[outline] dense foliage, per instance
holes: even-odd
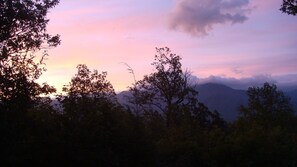
[[[165,47],[166,48],[156,48],[155,62],[151,63],[155,68],[155,72],[149,75],[144,76],[143,80],[136,82],[134,86],[129,89],[133,96],[130,101],[137,106],[136,110],[141,110],[135,112],[140,113],[145,113],[143,114],[154,112],[158,114],[164,118],[166,122],[167,127],[173,126],[182,120],[180,117],[190,117],[199,120],[199,124],[203,125],[205,127],[210,127],[214,120],[220,119],[218,113],[213,113],[206,108],[203,104],[198,101],[197,96],[198,92],[194,88],[195,85],[191,85],[189,82],[189,72],[183,72],[182,67],[180,60],[181,60],[180,56],[173,54],[169,48]]]
[[[42,49],[42,43],[46,43],[50,46],[56,46],[59,42],[58,36],[52,37],[46,34],[46,14],[48,10],[57,4],[57,0],[16,1],[1,1],[1,20],[0,99],[0,144],[1,166],[152,166],[189,167],[194,166],[217,167],[280,166],[293,167],[297,166],[297,120],[288,98],[274,85],[266,83],[261,87],[250,87],[247,92],[249,100],[248,105],[239,107],[241,115],[234,122],[226,123],[216,111],[211,111],[197,99],[197,92],[189,82],[188,73],[183,71],[179,56],[172,53],[169,48],[158,48],[153,64],[155,71],[134,84],[130,89],[132,96],[129,100],[133,103],[128,107],[122,106],[117,102],[116,95],[111,83],[106,79],[108,73],[89,70],[86,65],[77,65],[77,72],[68,85],[63,86],[63,94],[58,95],[55,101],[48,97],[40,97],[41,94],[54,92],[54,88],[46,84],[40,85],[34,81],[41,75],[43,69],[42,63],[34,61],[34,51]],[[12,36],[9,32],[14,32]]]
[[[283,2],[280,9],[283,13],[287,13],[289,15],[294,15],[294,17],[297,13],[297,0],[283,0]]]
[[[57,46],[60,42],[59,35],[53,36],[47,33],[46,25],[49,21],[46,16],[49,9],[53,8],[58,2],[58,0],[0,0],[0,58],[0,108],[3,110],[23,110],[32,107],[40,95],[55,92],[54,88],[45,83],[41,85],[36,82],[44,70],[44,57],[47,56],[46,49]],[[35,53],[39,51],[44,51],[41,57],[37,57]]]

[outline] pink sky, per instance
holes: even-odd
[[[207,0],[152,0],[148,1],[142,0],[113,0],[107,1],[87,0],[62,0],[59,5],[50,12],[49,16],[50,22],[48,26],[48,31],[53,34],[61,34],[62,45],[49,51],[49,56],[47,62],[47,72],[41,77],[40,82],[46,81],[57,88],[60,93],[62,85],[68,84],[71,78],[76,72],[76,64],[86,64],[89,68],[108,72],[108,79],[113,85],[116,91],[124,90],[133,83],[133,77],[122,62],[129,64],[134,70],[137,80],[142,79],[143,75],[151,73],[153,68],[150,64],[154,61],[155,47],[169,47],[175,53],[182,57],[183,68],[191,71],[199,78],[208,78],[212,76],[223,78],[232,78],[239,79],[254,78],[261,75],[270,76],[278,83],[284,83],[288,81],[286,76],[290,77],[290,83],[297,83],[297,17],[282,14],[279,10],[281,0],[239,0],[232,0],[228,1],[218,0],[210,0],[214,3],[213,11],[207,10],[200,12],[203,8],[198,6],[207,4]],[[189,5],[193,5],[193,10],[189,11],[183,9]],[[221,15],[216,15],[214,11],[222,11]],[[296,78],[292,82],[292,76]],[[206,30],[205,34],[200,32]]]

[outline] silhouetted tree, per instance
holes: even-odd
[[[280,9],[283,13],[287,13],[289,15],[296,15],[297,13],[297,0],[283,0],[283,2]]]
[[[152,64],[156,71],[146,76],[130,88],[132,95],[131,102],[139,107],[135,109],[141,109],[142,115],[140,114],[144,124],[144,128],[155,154],[154,158],[155,166],[206,166],[209,160],[206,155],[209,153],[208,134],[214,129],[222,130],[225,123],[217,112],[212,112],[203,104],[198,101],[197,96],[198,93],[195,89],[194,85],[191,85],[189,79],[189,73],[182,70],[181,60],[180,56],[173,54],[169,48],[156,48],[157,53],[155,56],[155,60]]]
[[[55,92],[55,88],[45,83],[41,85],[35,81],[40,77],[44,67],[39,67],[43,64],[39,63],[35,63],[33,60],[35,56],[29,55],[27,59],[27,56],[16,56],[8,58],[7,60],[2,62],[0,69],[0,102],[2,103],[1,108],[4,110],[18,111],[27,109],[33,106],[35,101],[36,102],[41,98],[40,95],[43,94],[47,94]]]
[[[115,93],[112,84],[108,81],[106,80],[107,74],[107,72],[102,72],[100,75],[96,69],[92,73],[91,69],[90,71],[87,66],[83,64],[79,64],[77,67],[78,72],[74,75],[76,76],[71,79],[71,82],[67,85],[63,87],[63,91],[68,93],[68,97],[73,97],[80,98],[78,97],[85,98],[83,97],[98,98],[103,98],[110,99],[115,98]]]
[[[200,123],[205,125],[210,123],[212,119],[212,113],[208,110],[209,109],[197,100],[197,96],[198,92],[194,89],[194,85],[189,84],[189,73],[182,70],[182,66],[180,61],[181,57],[175,54],[173,54],[169,48],[165,47],[166,48],[156,48],[155,62],[152,63],[156,70],[155,72],[149,75],[145,75],[143,79],[137,82],[134,86],[130,88],[133,96],[132,101],[136,105],[141,107],[143,111],[148,112],[156,111],[163,115],[168,125],[177,123],[179,119],[186,115],[187,112]]]
[[[98,70],[90,71],[86,65],[77,65],[77,72],[68,85],[64,86],[63,90],[66,94],[59,97],[62,107],[61,116],[64,129],[66,151],[68,155],[66,159],[67,164],[86,166],[92,165],[95,166],[117,166],[121,165],[134,166],[145,166],[141,163],[146,159],[140,156],[145,155],[146,145],[143,144],[145,139],[141,135],[141,129],[139,129],[133,114],[130,113],[123,110],[117,101],[113,87],[110,82],[106,80],[107,74],[106,72],[98,73]]]
[[[170,49],[166,47],[167,48],[156,48],[157,54],[155,57],[155,62],[152,63],[157,71],[149,75],[144,76],[144,79],[137,82],[130,90],[133,94],[134,98],[134,103],[141,106],[145,110],[155,110],[161,112],[166,115],[166,114],[170,114],[171,111],[175,109],[175,107],[184,103],[189,99],[194,98],[197,93],[193,88],[189,86],[188,81],[188,76],[182,71],[180,62],[181,58],[177,55],[172,53]],[[191,103],[190,99],[187,103]]]
[[[241,119],[250,122],[256,122],[270,127],[273,126],[281,126],[290,127],[285,125],[289,124],[292,120],[294,111],[289,98],[285,96],[283,92],[278,90],[277,89],[276,85],[271,85],[268,83],[264,83],[263,87],[250,87],[247,92],[248,98],[248,107],[242,106],[240,107]]]
[[[64,123],[70,137],[73,135],[76,137],[89,132],[86,131],[90,130],[94,131],[97,136],[96,131],[100,131],[104,117],[105,116],[111,113],[111,110],[116,110],[116,104],[115,93],[113,88],[110,82],[106,80],[107,72],[100,73],[96,70],[92,71],[88,69],[86,65],[81,64],[77,66],[77,73],[71,80],[71,82],[63,87],[63,91],[67,94],[65,95],[60,95],[58,99],[62,105],[62,116],[64,120]]]
[[[106,80],[107,73],[105,72],[100,73],[96,70],[92,71],[88,69],[86,65],[81,64],[77,66],[78,73],[71,79],[70,84],[63,87],[63,91],[68,94],[65,96],[60,96],[60,100],[63,105],[63,111],[67,116],[68,119],[79,119],[83,116],[88,114],[89,110],[94,111],[99,105],[103,107],[105,105],[111,105],[107,107],[111,107],[116,106],[117,103],[113,87],[110,82]]]
[[[57,130],[55,125],[59,123],[54,121],[55,116],[55,112],[50,106],[50,99],[41,97],[42,94],[52,93],[56,90],[47,84],[40,84],[36,82],[44,70],[44,59],[47,55],[46,50],[52,47],[56,47],[60,42],[58,35],[52,36],[47,33],[46,26],[49,21],[46,16],[49,10],[58,4],[59,0],[0,0],[0,131],[1,165],[8,166],[30,166],[39,165],[50,161],[42,161],[55,155],[48,152],[56,152],[56,150],[50,151],[54,146],[52,139],[56,137],[55,133]],[[39,51],[44,51],[41,57],[37,56]]]
[[[1,0],[0,13],[0,83],[0,102],[3,110],[23,110],[31,106],[34,100],[42,94],[52,93],[56,90],[45,83],[42,85],[38,84],[36,81],[45,69],[43,66],[44,64],[44,58],[47,54],[45,51],[39,61],[36,61],[37,57],[33,55],[38,51],[57,46],[60,42],[58,35],[52,36],[46,32],[46,26],[49,21],[46,17],[48,10],[58,4],[59,0]]]
[[[229,139],[229,151],[226,152],[233,158],[226,164],[234,166],[292,166],[296,166],[297,162],[296,157],[297,153],[296,140],[296,119],[291,105],[289,102],[289,98],[285,96],[283,92],[278,90],[277,89],[276,85],[271,85],[268,83],[264,83],[263,87],[250,87],[247,92],[248,98],[248,106],[240,106],[240,118],[233,124],[231,133]]]
[[[9,57],[16,56],[41,49],[42,48],[50,46],[57,46],[59,43],[59,35],[53,36],[49,35],[46,30],[46,26],[49,21],[46,17],[48,10],[52,8],[58,4],[59,0],[1,0],[0,13],[0,52],[0,60],[1,62]]]

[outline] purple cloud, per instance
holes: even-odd
[[[247,20],[247,16],[248,10],[249,0],[177,0],[176,6],[174,10],[171,14],[169,20],[169,27],[174,30],[178,30],[183,31],[190,34],[194,36],[203,36],[207,35],[210,30],[212,30],[215,24],[224,24],[229,23],[233,24],[238,23],[242,23]]]
[[[280,88],[284,90],[292,90],[297,89],[297,74],[286,74],[282,75],[275,76],[267,75],[258,75],[249,77],[241,78],[224,77],[220,76],[210,76],[206,78],[199,78],[193,75],[190,75],[189,80],[190,78],[190,84],[194,85],[195,84],[216,83],[225,85],[235,89],[242,89],[246,90],[248,87],[255,86],[261,86],[266,82],[273,84],[275,84]]]
[[[274,84],[278,82],[275,79],[269,75],[256,75],[258,76],[254,76],[245,78],[238,78],[240,79],[230,77],[212,76],[210,76],[206,78],[199,78],[198,80],[198,84],[211,83],[216,83],[226,85],[231,87],[235,89],[247,89],[248,87],[255,86],[262,86],[264,82],[274,83]]]

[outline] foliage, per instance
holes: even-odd
[[[78,65],[77,67],[78,71],[67,86],[64,86],[63,90],[67,94],[58,98],[62,106],[61,116],[64,129],[64,139],[68,141],[66,147],[76,149],[68,153],[70,154],[69,159],[74,165],[88,166],[89,165],[118,166],[120,164],[130,165],[139,163],[143,159],[135,160],[131,158],[146,154],[141,152],[144,147],[138,147],[134,144],[142,144],[143,141],[141,135],[138,129],[138,124],[131,113],[125,111],[121,108],[116,99],[114,90],[110,82],[106,80],[107,74],[106,72],[98,73],[98,70],[90,71],[86,65]]]
[[[77,65],[78,72],[64,89],[66,94],[59,97],[63,108],[56,110],[51,105],[51,100],[43,97],[35,107],[25,112],[0,112],[0,140],[1,152],[4,156],[3,165],[8,166],[53,166],[58,164],[65,166],[172,166],[182,167],[200,166],[211,167],[224,166],[228,167],[237,166],[296,166],[297,144],[296,125],[296,118],[292,113],[288,100],[281,91],[277,90],[276,86],[265,83],[263,87],[252,87],[248,89],[249,105],[241,108],[242,114],[240,118],[233,123],[227,125],[216,112],[209,112],[206,106],[202,104],[192,108],[182,104],[173,109],[170,117],[176,118],[173,125],[168,126],[166,117],[158,111],[149,110],[141,115],[135,115],[130,111],[122,107],[117,103],[112,86],[106,79],[106,73],[99,73],[95,70],[91,71],[84,65]],[[276,117],[282,121],[275,120]]]
[[[83,97],[102,98],[114,98],[115,94],[114,90],[110,82],[106,80],[107,74],[106,72],[102,72],[100,75],[96,69],[92,72],[91,72],[86,65],[80,64],[77,67],[78,72],[77,73],[71,80],[70,84],[68,86],[64,86],[63,89],[64,92],[67,92],[69,97],[80,97],[85,98]]]
[[[79,64],[77,67],[78,72],[71,80],[70,84],[63,87],[63,91],[67,93],[67,96],[60,96],[59,99],[63,106],[63,111],[67,116],[69,120],[78,119],[82,119],[80,118],[90,113],[88,112],[94,111],[98,107],[110,107],[116,105],[116,101],[115,94],[114,90],[110,82],[106,80],[107,73],[105,71],[100,75],[96,69],[92,73],[86,65]]]
[[[207,137],[209,132],[216,128],[222,130],[226,127],[225,121],[221,119],[217,112],[212,112],[203,104],[198,101],[197,96],[198,92],[195,90],[194,85],[189,85],[189,73],[182,70],[181,59],[178,55],[171,53],[170,48],[156,48],[155,62],[152,63],[156,71],[149,75],[144,76],[143,80],[138,81],[130,90],[133,96],[132,101],[136,106],[136,108],[141,110],[142,115],[140,115],[144,123],[144,130],[151,142],[151,145],[156,155],[155,162],[155,166],[205,166],[208,160],[207,153],[209,154]]]
[[[151,64],[155,66],[156,72],[149,75],[144,76],[144,79],[137,82],[130,90],[133,94],[135,98],[135,103],[141,105],[145,109],[153,107],[160,111],[164,113],[169,112],[176,106],[186,103],[190,104],[191,100],[194,98],[197,93],[188,83],[188,74],[182,71],[180,62],[181,58],[177,55],[172,53],[169,48],[165,47],[166,48],[156,48],[157,54],[155,57],[155,61]]]
[[[42,56],[39,61],[36,61],[37,57],[34,55],[37,51],[51,47],[56,47],[60,42],[58,35],[54,36],[49,35],[46,30],[46,26],[49,20],[46,17],[48,10],[54,7],[60,1],[56,0],[45,0],[41,1],[17,0],[1,0],[0,15],[0,21],[1,25],[0,32],[0,100],[2,104],[1,106],[2,110],[22,110],[28,108],[33,105],[33,101],[37,99],[42,94],[46,94],[54,92],[54,88],[45,83],[42,85],[38,84],[36,81],[45,69],[43,66],[44,64],[44,57],[47,56],[46,51]]]
[[[234,122],[229,141],[234,145],[230,148],[235,152],[241,153],[237,155],[232,155],[237,158],[232,162],[234,166],[296,166],[297,162],[295,156],[297,155],[296,138],[296,117],[293,113],[293,110],[288,98],[284,94],[283,92],[277,89],[276,85],[271,85],[268,83],[264,83],[263,87],[250,87],[247,92],[249,99],[248,106],[241,106],[240,109],[241,115],[239,119]]]
[[[166,48],[156,48],[155,62],[152,63],[156,70],[155,72],[149,75],[145,75],[143,79],[137,82],[133,87],[129,88],[133,96],[132,102],[137,106],[141,108],[143,112],[150,112],[155,111],[160,113],[164,116],[167,126],[173,126],[179,122],[183,119],[195,119],[197,123],[205,127],[209,126],[212,120],[214,115],[202,103],[198,102],[197,97],[198,92],[194,88],[194,86],[189,84],[189,72],[183,72],[182,67],[180,60],[181,60],[180,56],[173,54],[169,48],[165,47]]]
[[[297,13],[297,0],[283,0],[283,2],[280,9],[283,13],[287,13],[289,15],[294,15],[294,17]]]
[[[240,109],[241,115],[241,119],[250,122],[248,123],[256,122],[263,125],[270,127],[275,126],[282,126],[289,127],[292,120],[290,120],[293,116],[294,109],[290,103],[289,98],[285,96],[283,92],[278,90],[277,89],[276,85],[271,85],[268,83],[264,83],[263,87],[250,87],[247,92],[248,98],[248,107],[241,106]]]
[[[11,56],[17,56],[20,54],[35,51],[47,46],[43,44],[45,43],[49,46],[57,46],[59,43],[59,35],[53,36],[49,35],[46,30],[46,26],[49,21],[46,17],[48,10],[52,8],[58,4],[59,0],[8,0],[1,0],[0,17],[1,28],[0,29],[0,46],[1,52],[0,57],[0,61],[4,60]]]
[[[41,99],[40,94],[47,94],[55,92],[55,88],[45,83],[42,85],[38,84],[36,81],[40,76],[44,68],[40,67],[41,63],[35,63],[33,60],[34,56],[30,55],[24,55],[23,57],[17,56],[10,57],[5,61],[2,62],[0,69],[0,100],[2,103],[2,110],[8,110],[17,111],[32,107],[37,100]]]

